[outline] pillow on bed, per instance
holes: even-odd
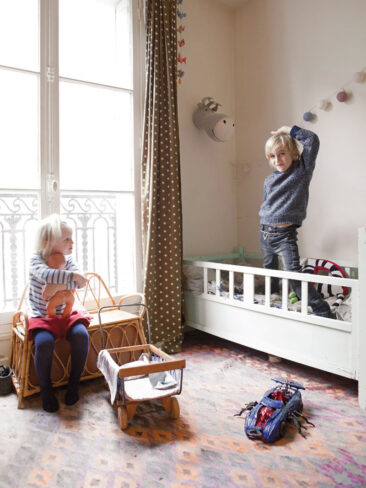
[[[308,258],[305,264],[302,269],[303,273],[317,274],[321,271],[325,271],[331,276],[341,278],[346,278],[346,275],[342,268],[335,263],[331,261],[323,259]],[[324,299],[325,298],[336,296],[336,301],[333,305],[339,305],[344,299],[345,295],[347,295],[349,291],[347,287],[337,286],[327,284],[315,283],[314,282],[314,286]]]

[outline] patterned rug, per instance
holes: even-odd
[[[187,358],[187,367],[184,373],[183,390],[179,400],[182,415],[175,421],[171,420],[157,402],[141,404],[127,430],[122,432],[119,428],[115,409],[110,405],[109,392],[105,387],[103,378],[81,383],[82,398],[75,407],[66,407],[63,402],[64,390],[57,391],[61,407],[57,414],[48,414],[41,409],[39,395],[26,399],[22,410],[16,408],[17,400],[15,394],[0,397],[1,426],[0,447],[0,487],[126,488],[139,487],[205,488],[230,487],[294,487],[299,488],[366,487],[366,412],[359,409],[357,402],[357,383],[349,380],[286,361],[276,364],[268,362],[266,355],[202,333],[191,333],[186,336],[183,352],[175,356]],[[264,392],[274,385],[270,378],[280,376],[295,379],[307,388],[303,395],[304,413],[317,427],[309,426],[305,439],[290,425],[284,438],[272,445],[250,440],[243,434],[244,419],[232,416],[246,403],[260,399]]]

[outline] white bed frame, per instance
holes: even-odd
[[[366,318],[361,306],[366,304],[366,228],[360,228],[359,233],[359,250],[358,279],[339,278],[282,271],[269,270],[261,268],[218,263],[194,258],[184,260],[184,265],[189,265],[203,269],[203,293],[197,295],[185,290],[186,325],[245,346],[290,360],[349,378],[358,380],[359,403],[361,408],[366,409]],[[319,317],[308,313],[307,300],[307,282],[323,283],[351,288],[352,322]],[[216,283],[220,283],[222,270],[229,271],[229,290],[228,297],[222,296],[218,289],[215,295],[208,293],[208,270],[216,270]],[[301,311],[297,312],[288,310],[289,279],[301,281],[302,291]],[[270,307],[270,282],[272,276],[282,279],[282,309]],[[254,276],[265,276],[265,301],[264,306],[254,302]],[[243,273],[244,297],[243,302],[234,298],[234,273]]]

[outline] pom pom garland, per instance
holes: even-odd
[[[332,107],[332,103],[330,100],[331,97],[335,96],[338,102],[342,103],[348,100],[352,94],[352,92],[348,91],[343,87],[341,90],[334,93],[326,98],[319,101],[317,105],[312,107],[307,111],[303,114],[303,120],[307,122],[314,121],[316,118],[316,108],[319,108],[320,110],[327,111]],[[355,73],[350,81],[342,86],[346,87],[353,82],[356,83],[363,83],[366,79],[366,67],[360,71]]]

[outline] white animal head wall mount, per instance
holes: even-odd
[[[235,125],[233,119],[224,114],[218,113],[217,111],[220,104],[214,101],[212,97],[204,97],[197,105],[197,107],[193,114],[193,121],[197,128],[205,130],[210,138],[217,142],[226,142],[233,134]]]

